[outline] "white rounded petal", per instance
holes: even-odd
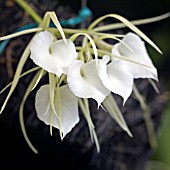
[[[67,77],[69,86],[72,92],[77,96],[83,98],[92,98],[96,100],[98,104],[99,107],[105,98],[110,92],[111,91],[107,90],[98,76],[96,68],[96,62],[95,60],[91,60],[91,61],[87,63],[83,63],[83,62],[79,60],[75,60],[70,66],[68,70],[68,74]]]
[[[63,138],[67,133],[69,133],[74,126],[79,122],[78,107],[78,100],[70,90],[67,84],[64,86],[60,87],[61,105],[62,114],[61,118],[62,118],[61,130],[63,134]],[[50,125],[50,115],[52,115],[52,126],[59,129],[59,121],[57,117],[53,112],[51,107],[49,107],[50,98],[49,89],[49,85],[45,85],[41,87],[37,92],[35,100],[35,106],[38,118],[44,122],[45,124]],[[56,103],[54,104],[57,111],[57,102],[55,98]]]
[[[56,57],[57,66],[58,65],[59,65],[61,69],[61,73],[63,73],[67,74],[68,67],[78,56],[78,52],[77,54],[76,49],[74,44],[71,40],[67,39],[67,44],[63,41],[65,40],[59,40],[54,43],[53,44],[51,47],[51,54]]]
[[[113,62],[109,63],[110,57],[108,56],[104,56],[102,60],[99,61],[98,70],[98,74],[104,85],[107,88],[114,93],[119,95],[123,97],[125,103],[132,91],[133,83],[133,77],[128,71],[127,73],[126,67],[122,61],[120,60],[114,60]]]
[[[54,63],[54,59],[50,54],[50,47],[54,40],[52,36],[48,31],[43,31],[45,32],[41,32],[35,36],[31,43],[31,48],[30,46],[31,53],[30,57],[34,62],[37,65],[41,67],[47,71],[49,72],[56,73],[56,68],[57,66],[55,62]]]
[[[142,64],[146,65],[146,66],[143,66],[141,65],[128,62],[126,62],[128,70],[134,77],[135,78],[151,78],[157,80],[158,80],[158,78],[157,71],[152,62],[148,54],[144,43],[139,36],[133,33],[128,33],[122,40],[125,44],[133,50],[133,52],[122,43],[121,42],[114,45],[112,51],[112,53],[117,55],[118,54],[131,60],[139,63]],[[148,67],[146,67],[147,65]]]
[[[56,74],[59,78],[60,77],[62,73],[67,73],[67,68],[72,62],[74,60],[77,58],[77,53],[74,45],[72,41],[71,43],[71,40],[67,40],[67,46],[64,41],[65,40],[59,40],[55,42],[54,41],[53,36],[47,31],[43,31],[45,32],[41,32],[35,36],[31,43],[31,48],[30,46],[31,53],[30,57],[34,62],[37,65],[41,67],[45,70],[52,73]]]

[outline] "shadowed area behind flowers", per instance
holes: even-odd
[[[53,135],[51,138],[49,131],[49,127],[40,121],[38,119],[35,112],[34,101],[35,93],[41,84],[47,83],[47,78],[43,79],[36,89],[32,92],[27,101],[24,109],[26,129],[30,140],[39,152],[38,156],[32,152],[26,143],[20,129],[18,118],[18,112],[19,106],[27,86],[32,78],[33,75],[29,75],[21,80],[6,108],[0,117],[0,169],[20,168],[29,169],[33,168],[46,169],[75,169],[83,170],[85,169],[108,170],[112,169],[117,170],[122,169],[143,170],[152,153],[148,139],[147,131],[143,117],[143,114],[140,108],[139,103],[130,97],[126,104],[122,109],[123,114],[134,137],[130,138],[114,121],[110,116],[101,109],[97,110],[96,102],[90,100],[90,107],[100,145],[101,147],[101,152],[97,154],[95,146],[91,141],[87,124],[80,112],[81,120],[75,127],[66,137],[62,142],[57,129],[53,129]],[[12,40],[9,44],[6,50],[1,56],[1,65],[0,70],[1,80],[0,85],[1,89],[11,80],[10,76],[16,68],[18,62],[24,48],[29,41],[32,35],[27,35]],[[0,9],[3,9],[3,17],[0,17],[1,26],[0,35],[5,35],[12,32],[19,27],[27,24],[33,22],[27,14],[23,12],[23,10],[13,3],[10,5],[4,1],[0,1]],[[159,126],[162,115],[162,111],[165,105],[166,100],[162,91],[158,96],[146,80],[140,80],[135,82],[139,89],[146,98],[149,104],[150,112],[156,132]],[[59,18],[66,19],[68,17],[75,16],[75,12],[68,6],[62,6],[51,0],[46,7],[44,0],[39,10],[38,1],[30,4],[43,15],[46,10],[54,10],[58,11]],[[31,68],[34,64],[29,60],[24,68],[25,71]],[[7,94],[7,91],[0,96],[0,104],[2,104]],[[123,101],[117,96],[115,96],[120,107]],[[61,11],[65,9],[69,11],[66,16]],[[159,84],[161,91],[165,88],[160,84]],[[0,10],[0,14],[2,14],[2,10]],[[6,18],[8,22],[4,19]]]

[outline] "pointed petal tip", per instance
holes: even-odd
[[[161,54],[162,56],[163,54],[163,53],[160,49],[155,43],[153,46],[157,52]]]
[[[59,128],[60,139],[61,139],[62,142],[64,137],[66,136],[67,133],[65,134],[63,133],[62,129]],[[68,133],[70,133],[68,132]]]
[[[131,130],[126,130],[127,134],[132,138],[133,136],[131,132],[129,131]]]
[[[36,154],[40,154],[39,153],[37,150],[33,152]]]
[[[127,100],[128,99],[123,98],[123,107],[124,107]]]
[[[5,107],[4,105],[1,107],[0,113],[1,115]]]
[[[131,137],[132,139],[133,135],[127,126],[127,124],[123,129],[129,136],[130,137]]]
[[[122,96],[121,96],[123,99],[123,107],[124,107],[127,101],[131,94],[131,92],[128,97]],[[119,94],[118,93],[118,95],[119,95]]]
[[[160,49],[159,52],[162,56],[163,54],[163,53]]]
[[[97,148],[97,153],[100,153],[100,148],[101,147]]]

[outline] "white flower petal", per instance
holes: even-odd
[[[50,47],[54,40],[52,36],[48,31],[43,31],[45,32],[41,32],[35,36],[31,43],[31,48],[30,46],[31,52],[30,58],[34,61],[34,63],[37,65],[41,67],[47,71],[50,72],[55,73],[56,71],[56,62],[55,64],[54,59],[50,54]]]
[[[53,42],[54,40],[52,34],[47,31],[43,31],[45,32],[41,32],[35,36],[31,44],[30,50],[31,48],[31,53],[30,57],[34,62],[37,65],[41,67],[45,70],[47,71],[55,74],[59,77],[60,77],[62,73],[67,73],[67,68],[72,62],[74,60],[77,58],[77,53],[74,45],[72,41],[67,39],[67,46],[64,41],[65,40],[59,40],[55,42]]]
[[[102,103],[105,98],[110,92],[111,91],[107,90],[98,76],[96,68],[96,62],[95,60],[91,60],[91,61],[87,63],[83,63],[82,61],[76,60],[70,66],[68,70],[68,74],[67,77],[69,86],[72,92],[77,96],[83,98],[91,98],[95,99],[98,103],[98,107]]]
[[[133,78],[151,78],[157,80],[158,80],[158,78],[157,71],[152,62],[148,54],[144,43],[140,38],[139,36],[133,33],[128,33],[122,40],[125,44],[133,50],[133,52],[122,43],[121,42],[114,45],[112,51],[112,53],[116,55],[120,55],[138,63],[146,65],[147,66],[143,66],[141,65],[128,62],[126,62],[128,71],[135,77]],[[145,67],[148,66],[150,67]]]
[[[59,65],[61,69],[61,71],[60,76],[63,73],[67,74],[68,67],[78,56],[78,52],[77,54],[76,49],[74,44],[71,40],[67,39],[66,38],[67,44],[67,46],[63,40],[59,40],[54,43],[51,47],[51,54],[56,57],[57,66],[58,65]]]
[[[125,103],[132,91],[133,83],[133,77],[126,69],[126,65],[120,60],[114,60],[113,62],[109,63],[110,57],[108,56],[104,56],[102,60],[99,61],[98,70],[98,74],[104,85],[107,88],[114,93],[119,95],[123,97]]]
[[[67,133],[69,133],[74,126],[79,122],[78,107],[78,100],[76,96],[71,92],[68,86],[69,85],[66,85],[61,87],[60,88],[61,104],[62,114],[61,118],[62,118],[61,130],[63,134],[63,138]],[[35,106],[38,118],[44,122],[45,124],[50,125],[50,115],[51,113],[53,117],[52,122],[52,126],[56,128],[59,128],[59,121],[57,117],[53,112],[51,107],[49,107],[50,98],[49,89],[49,85],[43,85],[37,92],[35,102]],[[59,101],[55,101],[55,107],[57,107],[57,102]]]

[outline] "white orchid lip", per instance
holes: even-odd
[[[66,134],[70,132],[75,125],[79,122],[78,105],[78,100],[76,96],[72,93],[67,85],[60,87],[61,103],[62,112],[61,113],[61,128],[60,126],[58,117],[54,114],[49,102],[50,102],[49,85],[43,85],[37,92],[35,100],[35,106],[38,118],[48,125],[52,124],[53,127],[60,129],[63,134],[63,138],[64,138]],[[54,105],[57,111],[57,103],[60,101],[56,101],[56,98],[54,104]]]
[[[122,56],[128,59],[140,63],[138,64],[124,61],[126,66],[127,70],[128,71],[132,74],[134,78],[151,78],[157,81],[158,81],[158,77],[157,70],[154,66],[148,54],[144,43],[139,36],[131,32],[127,34],[126,35],[122,40],[124,42],[122,43],[122,42],[115,44],[112,49],[112,54]],[[123,43],[125,43],[129,48],[126,47]],[[142,65],[147,65],[145,66]]]
[[[98,104],[99,107],[105,98],[110,92],[103,84],[99,77],[98,77],[96,65],[96,61],[95,60],[91,60],[91,61],[87,63],[83,63],[83,62],[79,60],[75,60],[70,66],[68,70],[67,81],[68,79],[68,84],[72,92],[77,96],[81,98],[92,98],[96,100]]]
[[[64,73],[67,74],[67,70],[69,65],[76,59],[78,55],[76,51],[74,43],[71,40],[67,39],[66,38],[67,44],[66,44],[64,40],[60,40],[54,41],[54,39],[51,33],[47,31],[43,31],[45,32],[41,32],[35,36],[31,43],[31,48],[30,46],[31,53],[30,57],[34,62],[37,65],[41,67],[45,70],[51,73],[55,73],[59,78],[63,72]]]
[[[128,72],[126,70],[125,64],[120,60],[115,60],[109,63],[110,59],[110,57],[106,55],[104,56],[103,56],[102,60],[99,61],[98,70],[98,74],[104,85],[107,89],[114,93],[119,95],[123,97],[124,101],[123,103],[125,103],[132,91],[133,85],[133,76]]]

